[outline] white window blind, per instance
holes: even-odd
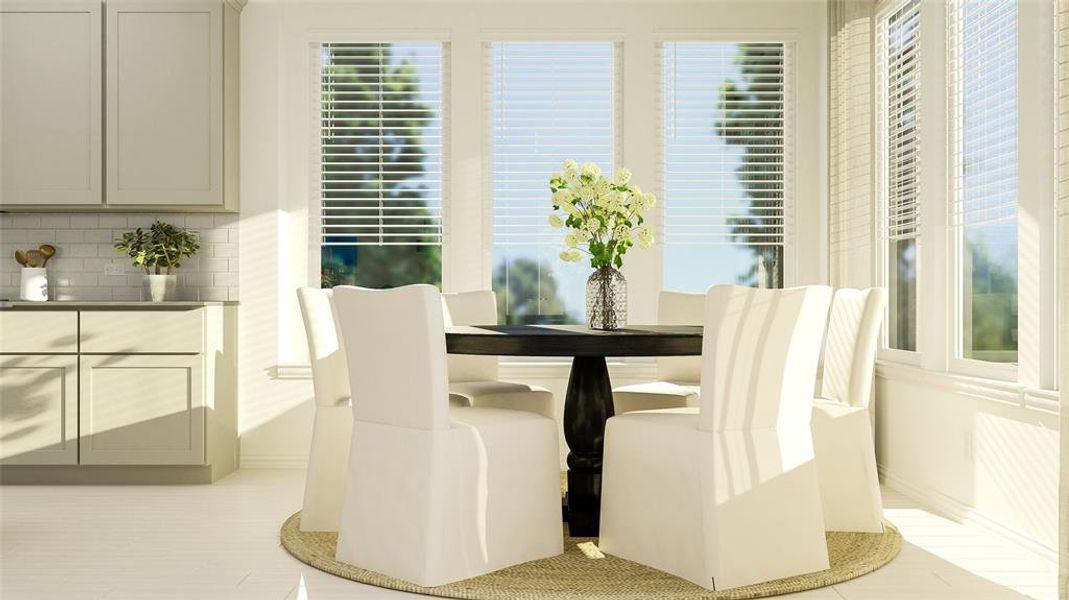
[[[617,88],[615,43],[552,43],[494,42],[487,45],[489,101],[491,159],[489,183],[493,206],[493,241],[496,246],[561,246],[561,232],[548,226],[547,216],[551,208],[548,180],[566,159],[597,163],[610,177],[616,161],[615,151]]]
[[[919,0],[911,0],[890,14],[880,24],[879,38],[881,103],[880,120],[883,179],[886,216],[886,238],[890,240],[913,239],[919,234],[919,109],[920,65],[919,54],[920,8]]]
[[[550,227],[547,219],[551,208],[549,180],[566,159],[597,163],[610,177],[617,160],[619,75],[617,71],[619,46],[612,42],[490,42],[484,47],[487,72],[488,163],[485,169],[487,192],[491,198],[493,289],[497,294],[500,323],[577,323],[584,318],[586,265],[561,261],[557,256],[564,247],[562,230]]]
[[[957,248],[955,269],[961,281],[956,290],[959,328],[957,358],[1016,364],[1018,343],[1018,132],[1017,29],[1017,0],[956,0],[950,4],[950,80],[952,85],[953,195],[950,219]]]
[[[789,88],[789,58],[787,45],[777,42],[742,43],[666,42],[661,45],[663,159],[661,176],[664,205],[664,241],[666,245],[718,246],[755,246],[782,249],[786,239],[786,202],[789,158],[786,129]]]
[[[881,216],[881,246],[884,257],[883,281],[889,292],[886,326],[886,345],[893,350],[917,351],[917,290],[919,222],[920,148],[920,19],[920,0],[907,0],[895,6],[879,20],[877,34],[877,95],[878,175]]]
[[[952,205],[951,222],[960,228],[1016,218],[1017,202],[1017,0],[956,0],[950,4],[951,54],[950,76],[955,93],[952,107],[956,198]]]
[[[323,246],[436,246],[442,244],[443,170],[443,64],[446,45],[439,43],[323,43],[319,56],[321,242]]]

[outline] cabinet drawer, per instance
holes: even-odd
[[[203,309],[187,310],[101,311],[82,311],[81,316],[81,353],[121,353],[126,354],[149,353],[200,353],[203,349]]]
[[[74,353],[78,352],[77,343],[78,316],[76,311],[28,311],[9,310],[0,312],[0,353]]]

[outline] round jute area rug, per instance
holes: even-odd
[[[565,551],[563,555],[521,564],[474,578],[443,586],[425,588],[335,560],[336,533],[326,532],[303,532],[299,530],[300,511],[291,516],[281,527],[281,542],[285,549],[297,559],[319,570],[361,583],[394,590],[448,598],[484,600],[562,600],[585,599],[640,600],[659,599],[682,600],[732,600],[767,597],[824,587],[870,573],[891,561],[900,551],[901,536],[892,524],[886,522],[883,534],[835,532],[827,533],[830,568],[824,571],[716,592],[711,592],[682,579],[636,563],[600,553],[592,538],[571,538],[565,533]]]

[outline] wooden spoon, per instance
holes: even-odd
[[[56,249],[54,246],[47,244],[42,244],[38,249],[40,253],[44,256],[44,261],[41,266],[43,267],[47,265],[48,260],[52,258],[56,253]]]
[[[15,258],[17,263],[24,267],[28,267],[28,258],[23,250],[15,250]]]
[[[40,250],[27,250],[25,253],[31,267],[36,268],[42,267],[47,260],[47,258]]]

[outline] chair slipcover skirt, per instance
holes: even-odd
[[[299,288],[297,294],[307,337],[315,397],[315,413],[300,525],[302,531],[337,531],[341,508],[352,426],[349,383],[345,353],[337,329],[333,305],[333,292],[329,289]]]
[[[301,531],[337,531],[343,498],[350,441],[353,424],[351,407],[344,406],[316,406],[310,453],[300,525]]]
[[[354,431],[343,521],[336,552],[337,559],[421,585],[430,587],[476,576],[522,562],[554,556],[563,552],[560,519],[560,506],[556,425],[547,418],[521,411],[478,408],[452,409],[449,429],[429,431],[357,421]]]
[[[696,409],[670,409],[655,411],[640,411],[614,417],[607,423],[602,501],[600,548],[607,553],[665,571],[709,589],[721,590],[819,570],[829,567],[811,440],[806,430],[800,429],[791,434],[769,430],[720,432],[699,430]],[[795,464],[783,458],[800,457]]]
[[[883,532],[882,507],[869,412],[864,407],[854,407],[835,402],[816,400],[814,404],[812,430],[824,512],[825,527],[831,531]]]

